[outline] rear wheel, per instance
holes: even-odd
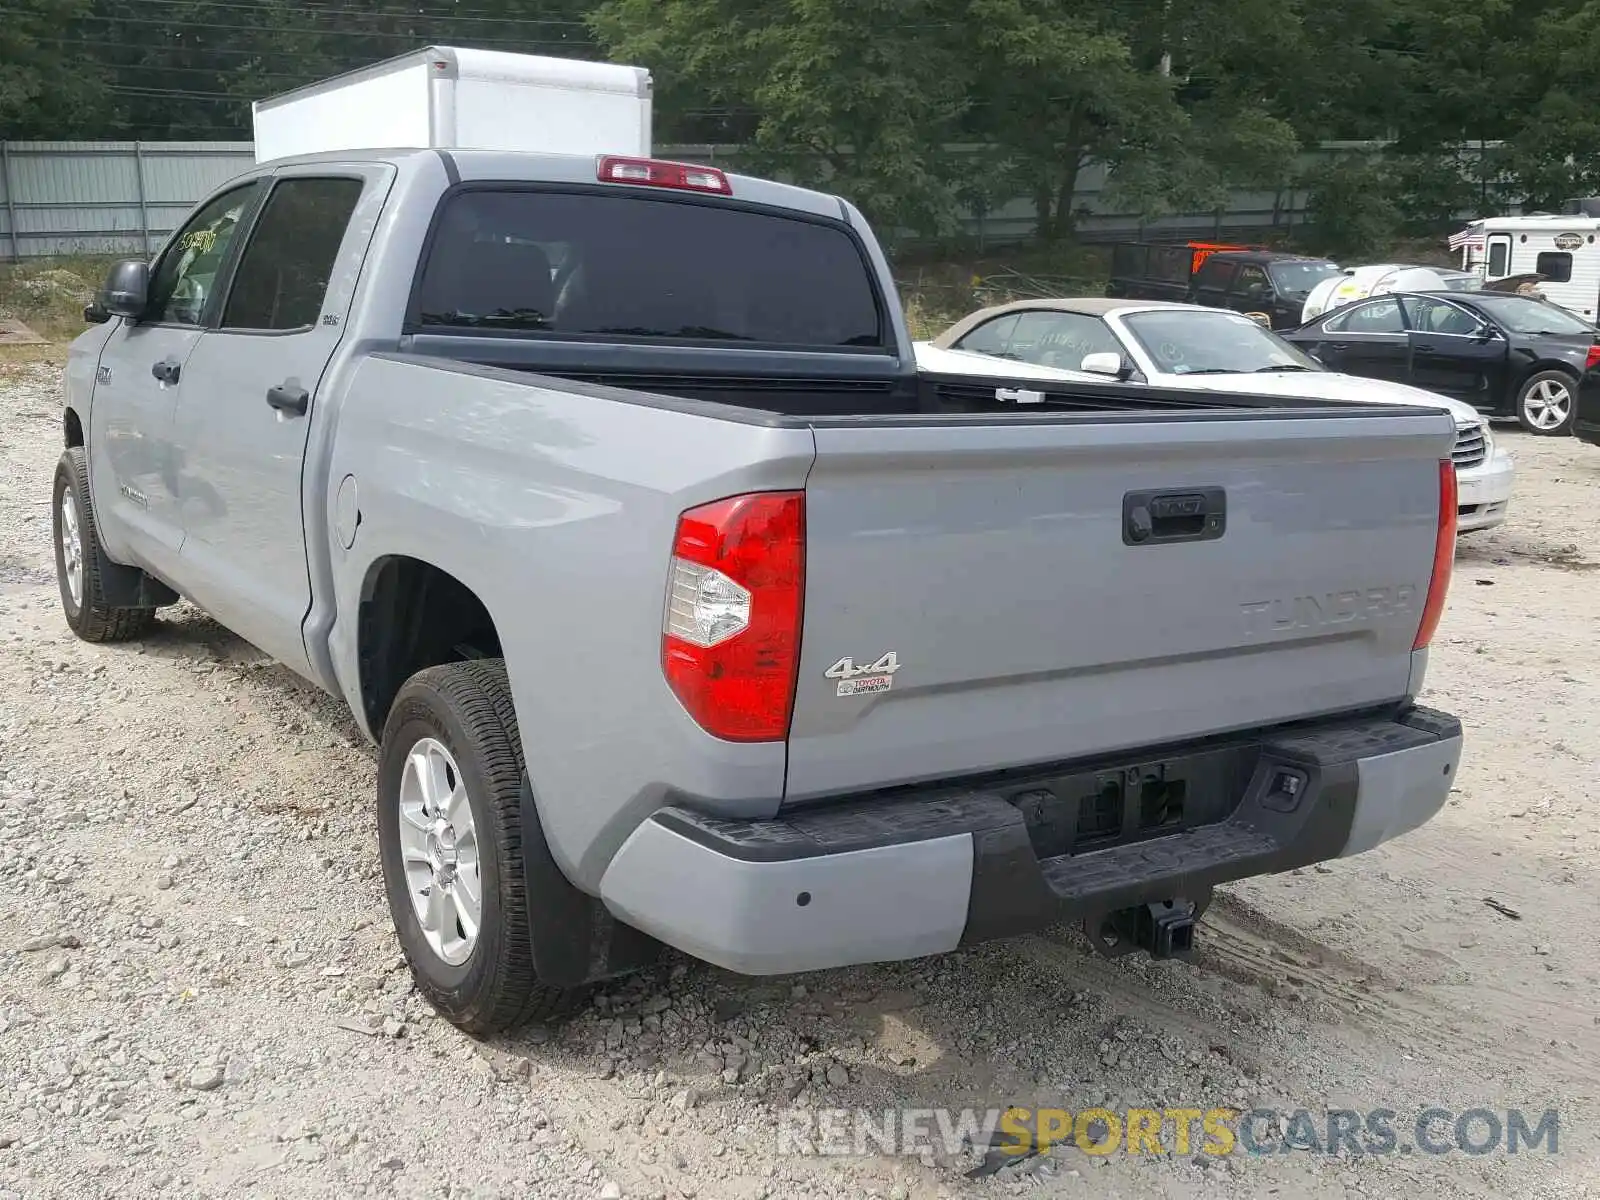
[[[1537,372],[1524,382],[1518,396],[1517,417],[1523,428],[1534,434],[1545,436],[1564,436],[1570,434],[1575,412],[1575,383],[1571,376],[1559,370]]]
[[[564,1014],[583,998],[587,990],[545,986],[534,969],[521,840],[523,757],[503,661],[486,659],[429,668],[412,677],[399,691],[383,733],[378,778],[379,842],[387,896],[394,924],[417,987],[444,1017],[468,1033],[484,1036]]]
[[[53,534],[60,597],[68,626],[83,640],[100,643],[131,640],[147,632],[154,620],[154,607],[114,607],[107,602],[104,578],[114,566],[99,542],[88,482],[87,461],[83,447],[70,447],[63,454],[56,469],[52,498]]]

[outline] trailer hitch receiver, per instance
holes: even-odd
[[[1193,950],[1195,927],[1203,906],[1182,897],[1117,910],[1085,922],[1085,931],[1096,950],[1106,957],[1114,958],[1136,950],[1145,950],[1153,959],[1187,958]]]

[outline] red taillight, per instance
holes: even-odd
[[[600,181],[732,195],[731,186],[724,172],[718,169],[698,165],[647,159],[604,156],[599,159],[597,175]]]
[[[724,740],[744,742],[782,740],[788,736],[797,674],[804,584],[804,493],[770,492],[731,497],[684,512],[677,526],[663,630],[663,668],[670,687],[693,719],[709,733]]]
[[[1429,587],[1413,649],[1422,649],[1430,644],[1442,616],[1453,569],[1458,517],[1458,492],[1454,464],[1447,459],[1439,463],[1439,510],[1433,566]]]
[[[1590,345],[1586,354],[1585,370],[1593,369],[1600,364],[1600,343]]]

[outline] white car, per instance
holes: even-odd
[[[918,368],[930,372],[1100,383],[1109,378],[1153,385],[1274,396],[1437,407],[1452,413],[1458,430],[1454,452],[1459,492],[1459,533],[1487,529],[1505,521],[1516,471],[1510,455],[1495,444],[1487,421],[1468,403],[1406,385],[1333,372],[1249,318],[1227,310],[1166,302],[1086,298],[1021,301],[974,312],[931,341],[916,343]]]
[[[1332,310],[1357,300],[1394,291],[1422,291],[1475,290],[1482,282],[1476,274],[1457,270],[1398,263],[1383,263],[1344,268],[1341,274],[1324,279],[1315,286],[1307,297],[1302,314],[1302,322],[1307,323]]]

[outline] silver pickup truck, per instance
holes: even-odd
[[[137,638],[179,595],[347,704],[379,749],[376,825],[392,918],[419,987],[452,1022],[479,1034],[562,1012],[590,982],[647,965],[666,943],[738,972],[781,973],[926,955],[1074,919],[1101,951],[1184,955],[1215,884],[1363,851],[1429,820],[1446,800],[1462,747],[1458,721],[1415,704],[1452,567],[1455,511],[1451,417],[1440,411],[1091,383],[1017,396],[1015,380],[920,374],[884,256],[859,212],[838,198],[704,168],[642,160],[414,150],[269,162],[202,201],[154,260],[118,263],[70,355],[53,510],[65,619],[90,642]]]

